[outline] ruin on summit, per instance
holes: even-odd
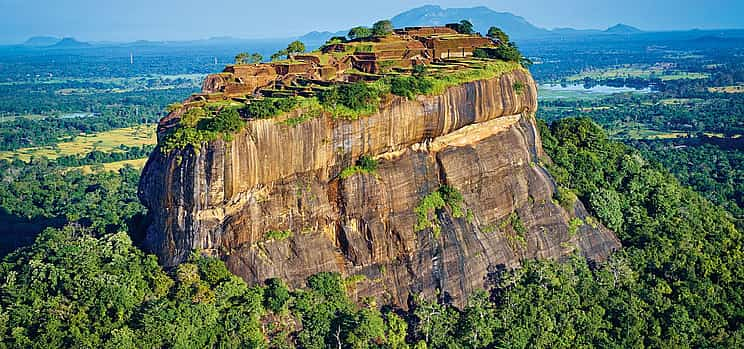
[[[409,27],[395,30],[389,35],[330,42],[314,52],[288,55],[287,59],[266,63],[229,65],[220,73],[208,76],[203,83],[202,93],[193,96],[192,100],[212,101],[230,99],[247,99],[258,97],[311,96],[319,89],[338,83],[365,81],[374,81],[390,74],[410,74],[415,66],[424,65],[441,70],[467,69],[467,63],[462,60],[473,56],[475,51],[480,48],[495,48],[501,44],[498,40],[476,34],[463,34],[450,27]]]

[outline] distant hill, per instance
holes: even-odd
[[[570,36],[593,35],[600,35],[606,33],[602,30],[590,29],[586,29],[564,28],[556,28],[550,31],[553,34],[564,36]]]
[[[485,34],[491,26],[500,27],[516,41],[551,38],[556,36],[573,37],[611,35],[628,35],[645,33],[641,30],[625,24],[618,24],[605,30],[591,29],[558,28],[550,30],[533,25],[522,17],[506,12],[498,12],[486,7],[458,8],[445,8],[435,5],[427,5],[403,12],[391,18],[394,27],[399,28],[410,26],[442,26],[449,23],[455,23],[467,18],[473,24],[476,31]],[[336,32],[325,31],[321,32],[314,31],[297,38],[310,46],[319,46],[329,38],[335,36],[345,36],[348,29]]]
[[[91,44],[86,42],[82,42],[70,37],[66,37],[68,38],[64,38],[55,44],[49,47],[51,48],[60,49],[83,48],[87,48],[92,46]]]
[[[611,34],[635,34],[642,33],[643,31],[635,27],[623,24],[618,24],[612,27],[611,27],[604,31],[604,33]]]
[[[305,43],[309,43],[311,44],[315,43],[322,44],[330,38],[336,36],[346,36],[349,30],[344,30],[336,32],[322,31],[324,32],[314,31],[306,34],[297,39]]]
[[[44,36],[35,36],[37,37],[32,37],[27,40],[22,44],[25,46],[36,47],[40,47],[51,46],[56,44],[62,40],[58,37]]]
[[[530,23],[523,18],[507,12],[497,12],[486,7],[460,8],[451,8],[445,9],[439,6],[431,5],[427,5],[404,12],[392,18],[391,21],[395,27],[418,26],[436,26],[456,22],[466,19],[473,23],[475,30],[485,34],[491,26],[498,26],[516,40],[551,35],[551,32],[543,28],[540,28]]]

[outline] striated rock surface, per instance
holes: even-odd
[[[385,102],[378,113],[355,120],[312,119],[292,127],[273,120],[254,120],[229,142],[219,140],[203,145],[197,152],[190,148],[164,155],[156,150],[148,161],[140,185],[140,197],[152,214],[152,223],[147,232],[146,245],[159,256],[163,265],[172,266],[184,261],[195,249],[224,259],[231,271],[253,284],[277,276],[294,286],[304,286],[305,277],[325,270],[367,277],[355,286],[356,296],[376,296],[380,301],[405,306],[411,292],[433,296],[437,289],[459,306],[473,290],[488,287],[489,274],[531,258],[562,258],[577,251],[590,259],[602,259],[621,245],[611,232],[589,219],[580,201],[568,211],[552,201],[555,186],[538,161],[544,156],[533,116],[537,106],[536,85],[527,71],[517,70],[497,78],[454,86],[438,96],[422,96],[413,101],[396,97]],[[456,219],[449,208],[436,212],[442,232],[436,235],[431,229],[415,232],[417,217],[414,210],[428,194],[446,184],[462,192],[467,216]],[[374,156],[380,162],[376,172],[339,179],[339,173],[362,155]],[[288,239],[267,239],[267,231],[292,231]],[[590,222],[570,230],[571,221],[576,227],[577,218]],[[517,80],[526,87],[518,93],[513,87]]]

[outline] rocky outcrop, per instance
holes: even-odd
[[[149,160],[141,180],[140,197],[152,214],[152,223],[147,232],[146,244],[167,267],[184,261],[195,249],[224,259],[230,270],[253,284],[274,277],[281,277],[294,286],[303,286],[306,277],[325,270],[366,277],[354,287],[357,296],[376,296],[381,301],[404,306],[411,292],[433,295],[439,289],[456,304],[462,304],[473,290],[488,287],[489,275],[501,267],[516,267],[524,258],[562,258],[577,251],[588,258],[601,260],[620,244],[610,231],[590,220],[580,202],[567,210],[553,202],[554,184],[539,162],[544,158],[533,115],[537,107],[537,92],[534,82],[527,71],[517,70],[498,78],[468,83],[447,89],[441,96],[421,96],[414,100],[395,97],[385,102],[378,113],[355,120],[334,120],[328,117],[315,118],[291,127],[277,120],[253,120],[229,142],[221,140],[164,155],[156,150]],[[423,198],[445,184],[462,192],[465,215],[457,219],[449,208],[435,212],[442,232],[413,229],[417,222],[415,210]],[[338,174],[362,155],[373,156],[380,162],[376,171],[340,179]],[[291,231],[291,236],[278,238],[268,231]],[[515,92],[516,81],[525,87]]]

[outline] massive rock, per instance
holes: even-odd
[[[621,245],[611,232],[591,219],[579,201],[567,210],[552,200],[556,187],[540,162],[548,160],[542,150],[534,118],[537,105],[537,87],[528,72],[519,69],[498,78],[472,82],[447,89],[441,96],[420,96],[415,100],[393,97],[384,102],[378,113],[355,120],[336,120],[322,116],[292,127],[275,120],[253,120],[229,142],[220,140],[168,154],[154,152],[143,172],[139,195],[152,214],[152,224],[147,231],[146,244],[167,267],[185,261],[194,250],[224,259],[231,271],[253,284],[278,276],[294,287],[304,286],[305,277],[324,270],[367,277],[354,287],[356,296],[371,296],[403,307],[412,292],[432,296],[438,291],[459,306],[474,289],[487,288],[492,273],[532,258],[563,258],[577,252],[590,259],[602,259]],[[445,184],[462,192],[467,215],[456,219],[449,208],[437,211],[441,234],[429,229],[416,231],[417,216],[414,211],[423,198]],[[338,174],[362,155],[373,156],[380,162],[376,172],[340,179]],[[292,231],[288,239],[267,239],[267,231]]]

